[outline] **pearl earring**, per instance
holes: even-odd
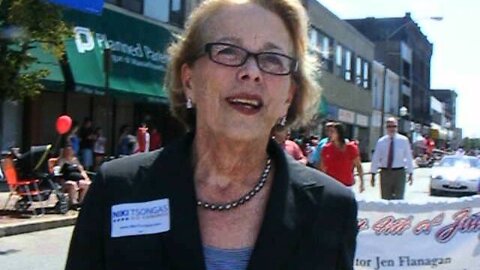
[[[192,109],[193,108],[193,104],[191,98],[189,98],[187,99],[186,108],[188,109]]]
[[[285,126],[287,121],[287,117],[286,116],[282,116],[284,117],[280,118],[279,125],[281,126]]]

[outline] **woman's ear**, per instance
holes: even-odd
[[[192,88],[192,71],[188,64],[183,64],[181,68],[181,80],[185,96],[188,98],[192,99],[192,102],[194,99],[194,94]]]
[[[297,89],[297,84],[294,82],[292,82],[288,92],[288,94],[287,98],[286,103],[290,105],[292,103],[296,93]]]

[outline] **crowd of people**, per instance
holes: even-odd
[[[102,127],[94,127],[91,118],[85,118],[83,122],[79,127],[75,122],[67,136],[69,145],[71,145],[74,156],[78,157],[79,161],[87,171],[96,171],[105,159],[107,151],[106,152],[107,138],[104,136]],[[153,126],[149,128],[146,123],[141,123],[137,129],[133,131],[132,126],[126,124],[121,127],[119,131],[119,135],[115,149],[115,153],[111,153],[112,156],[119,157],[127,156],[136,153],[153,151],[162,147],[162,137],[157,128]]]
[[[103,131],[102,127],[94,127],[91,118],[85,118],[80,126],[74,122],[70,131],[63,139],[61,145],[58,157],[52,159],[51,170],[57,175],[62,175],[56,179],[60,182],[64,192],[69,195],[69,202],[72,209],[78,209],[81,205],[91,183],[89,172],[95,172],[105,160],[106,154],[107,138],[103,135]],[[115,156],[120,157],[127,156],[136,153],[147,152],[158,149],[162,146],[162,136],[154,126],[149,130],[146,123],[142,123],[134,133],[129,125],[125,125],[121,127],[116,150]]]
[[[365,191],[364,173],[360,158],[358,141],[347,138],[344,126],[340,123],[328,120],[324,122],[322,139],[317,136],[291,138],[289,131],[277,126],[271,134],[285,151],[296,160],[303,164],[323,172],[347,187],[352,187],[356,183],[355,176],[359,177],[359,193]],[[386,120],[387,134],[379,139],[375,147],[372,158],[371,168],[369,172],[371,176],[370,184],[374,188],[378,172],[380,176],[380,187],[382,199],[390,200],[403,199],[406,183],[413,184],[413,161],[411,145],[407,137],[398,133],[398,123],[396,118],[390,118]],[[434,145],[429,141],[426,149],[431,153]]]
[[[334,121],[326,120],[323,129],[324,136],[320,139],[315,135],[308,137],[291,138],[291,134],[289,130],[277,125],[274,129],[272,133],[273,138],[277,141],[286,152],[296,160],[305,165],[321,171],[348,187],[352,187],[355,183],[354,170],[356,168],[360,183],[360,192],[364,191],[363,169],[361,163],[358,147],[358,141],[346,138],[345,129],[342,124]]]

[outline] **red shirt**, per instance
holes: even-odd
[[[305,158],[301,149],[295,142],[290,140],[286,140],[283,144],[284,145],[281,145],[284,150],[289,154],[296,160],[300,160],[304,158]]]
[[[426,145],[427,150],[425,151],[429,154],[432,154],[433,152],[434,147],[435,149],[435,144],[434,140],[430,139],[426,139],[425,143]]]
[[[347,186],[352,186],[354,183],[353,166],[354,168],[354,159],[358,157],[359,155],[358,147],[352,142],[346,143],[343,151],[338,148],[331,142],[330,142],[325,145],[322,151],[322,159],[321,159],[325,166],[325,172],[329,175],[342,183]]]
[[[152,151],[160,148],[162,144],[162,138],[160,133],[158,132],[153,132],[151,133],[150,142],[150,150]]]
[[[146,147],[146,134],[148,129],[143,127],[139,127],[137,130],[137,136],[138,148],[137,152],[144,152],[147,150]]]

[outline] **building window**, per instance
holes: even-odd
[[[185,5],[184,0],[170,0],[171,7],[170,12],[170,23],[183,27],[184,22],[185,18],[184,16],[185,12]]]
[[[144,5],[144,0],[106,0],[104,1],[123,8],[136,13],[142,14],[143,9]]]
[[[336,75],[338,76],[342,76],[343,72],[343,49],[341,45],[337,45],[336,48],[336,55],[335,53],[336,59],[335,61],[336,65]]]
[[[355,62],[355,84],[359,87],[366,89],[370,89],[370,63],[359,56],[357,56]]]
[[[356,57],[355,68],[355,84],[360,87],[362,86],[363,75],[362,72],[362,60],[360,57]]]
[[[333,48],[332,50],[333,44],[333,40],[325,35],[322,35],[319,37],[321,41],[321,52],[322,58],[321,56],[322,62],[322,66],[327,70],[331,72],[333,72],[333,59],[332,54]]]
[[[122,0],[122,5],[125,9],[138,13],[142,14],[143,12],[143,0]]]
[[[316,29],[312,28],[309,33],[309,44],[312,49],[320,51],[319,50],[317,42],[317,37],[318,33]]]
[[[318,30],[314,28],[310,31],[309,43],[311,47],[317,55],[321,63],[321,67],[331,72],[333,71],[333,58],[331,54],[332,50],[332,39],[324,34]]]
[[[164,22],[176,25],[176,26],[183,27],[184,22],[185,18],[184,16],[185,12],[185,0],[164,0],[160,1],[156,0],[145,0],[144,9],[144,15],[151,18]]]
[[[369,89],[370,87],[369,78],[370,80],[370,63],[367,61],[363,61],[363,88],[365,89]]]
[[[410,97],[407,95],[402,94],[402,105],[407,108],[410,108]]]
[[[351,81],[352,79],[352,60],[353,60],[352,56],[352,52],[349,50],[345,49],[344,52],[345,63],[344,70],[344,79],[347,81]]]
[[[404,86],[410,87],[411,70],[411,66],[408,62],[404,61],[403,62],[403,76],[402,81]]]

